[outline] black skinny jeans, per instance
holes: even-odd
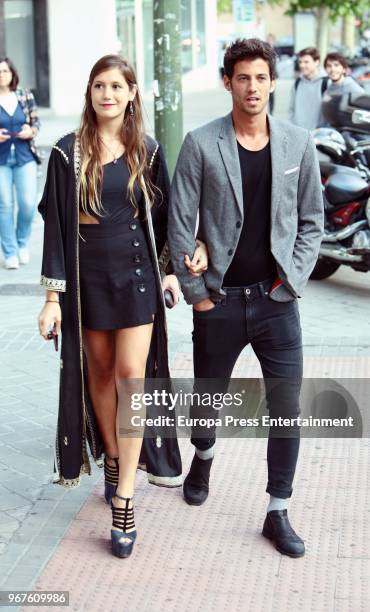
[[[200,390],[196,379],[219,378],[226,388],[239,354],[250,343],[260,363],[265,383],[267,408],[271,417],[296,417],[299,413],[299,396],[301,384],[303,365],[301,330],[297,300],[286,302],[276,302],[269,297],[270,281],[241,288],[226,288],[227,296],[211,310],[203,312],[193,311],[193,350],[195,383],[194,390]],[[292,486],[299,449],[299,427],[296,428],[292,437],[276,437],[277,432],[270,426],[267,450],[268,474],[267,492],[276,497],[289,498],[292,493]],[[215,444],[216,430],[210,430],[206,437],[197,437],[197,429],[193,427],[191,441],[199,450],[206,450]],[[285,393],[281,388],[276,393],[272,379],[288,379]]]

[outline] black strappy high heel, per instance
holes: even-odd
[[[116,556],[122,558],[126,558],[131,555],[137,534],[135,527],[133,508],[129,508],[129,503],[133,498],[122,497],[116,493],[114,496],[126,502],[124,508],[116,507],[113,504],[113,499],[111,503],[113,522],[113,526],[120,530],[111,529],[112,553]],[[126,541],[119,541],[125,537]],[[128,533],[128,529],[134,529]]]
[[[113,496],[115,495],[118,484],[119,474],[119,467],[118,458],[111,458],[105,455],[104,460],[104,467],[105,487],[105,491],[104,496],[107,504],[110,504]],[[107,459],[112,459],[115,463],[114,467],[108,463]]]

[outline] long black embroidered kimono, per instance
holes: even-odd
[[[100,464],[103,451],[102,441],[87,389],[87,369],[82,345],[79,273],[79,176],[80,162],[78,137],[72,132],[60,139],[52,149],[49,161],[46,182],[39,209],[45,221],[41,284],[47,289],[59,291],[62,319],[62,338],[60,368],[60,391],[56,441],[56,458],[54,470],[58,472],[56,483],[68,487],[78,486],[81,473],[92,473],[87,450],[87,441],[94,459]],[[145,228],[154,265],[159,299],[146,371],[146,378],[169,379],[165,310],[158,261],[160,253],[165,260],[169,185],[168,172],[161,147],[151,138],[147,136],[148,168],[152,182],[158,189],[155,202],[151,210],[147,206]],[[145,463],[149,482],[162,486],[179,486],[181,482],[181,460],[176,437],[166,437],[166,428],[151,430],[150,437],[144,437],[140,463]]]

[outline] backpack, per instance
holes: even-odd
[[[329,77],[326,76],[322,78],[321,91],[321,95],[323,96],[328,86]],[[299,76],[295,81],[294,83],[294,87],[295,91],[296,92],[301,79]]]

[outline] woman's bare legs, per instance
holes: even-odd
[[[99,331],[83,328],[83,343],[88,365],[88,387],[98,425],[103,439],[104,447],[106,454],[110,457],[118,457],[118,452],[116,429],[117,401],[117,395],[115,373],[115,331]],[[108,461],[113,466],[114,462]]]
[[[143,391],[145,370],[150,346],[153,324],[148,324],[115,331],[116,345],[115,370],[116,380],[116,386],[118,390],[118,406],[116,428],[119,459],[119,481],[116,494],[130,499],[133,495],[135,478],[142,442],[144,427],[134,427],[130,424],[132,413],[128,398],[131,389]],[[125,502],[114,496],[114,507],[125,507]],[[124,433],[120,435],[120,426],[127,431],[134,430],[130,435]]]
[[[126,421],[130,422],[132,412],[127,400],[130,389],[130,378],[136,392],[143,389],[146,363],[150,346],[153,324],[150,324],[112,331],[99,331],[83,328],[83,343],[88,365],[88,387],[106,453],[110,457],[119,457],[119,483],[116,492],[123,497],[133,497],[135,477],[142,443],[143,427],[134,428],[134,433],[129,436],[125,435],[120,436],[119,430]],[[114,506],[119,507],[125,507],[124,501],[114,497]],[[120,409],[117,411],[117,399]],[[110,464],[114,463],[108,460]]]

